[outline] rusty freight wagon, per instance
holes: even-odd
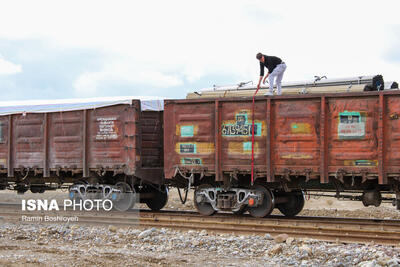
[[[131,207],[140,194],[140,202],[145,202],[151,208],[157,210],[163,207],[167,200],[167,192],[164,185],[163,168],[163,127],[163,100],[143,100],[128,98],[93,99],[67,100],[39,103],[0,106],[0,189],[13,189],[23,193],[28,190],[37,193],[70,185],[70,197],[84,199],[93,197],[100,198],[113,198],[119,210],[125,210]]]
[[[355,92],[351,93],[291,95],[268,97],[256,97],[254,107],[254,122],[253,124],[252,98],[204,98],[180,100],[166,100],[164,111],[164,158],[165,178],[178,187],[195,186],[194,203],[200,213],[209,215],[217,211],[225,210],[241,213],[247,210],[255,217],[267,216],[274,208],[278,208],[284,215],[292,216],[300,212],[304,205],[303,190],[333,191],[339,196],[362,200],[365,205],[379,206],[382,200],[389,200],[381,196],[383,192],[396,193],[396,198],[392,199],[400,207],[400,91],[396,90],[375,92]],[[252,154],[254,158],[254,176],[251,169]],[[254,130],[254,146],[252,140],[252,131]]]

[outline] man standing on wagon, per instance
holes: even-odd
[[[280,58],[273,56],[268,56],[261,53],[257,53],[256,58],[259,60],[260,64],[260,76],[258,84],[258,88],[260,86],[262,79],[264,85],[267,78],[268,76],[269,80],[269,91],[264,95],[273,95],[274,78],[275,79],[276,77],[277,93],[279,95],[281,95],[281,83],[283,76],[284,73],[286,69],[286,65]],[[264,78],[264,68],[265,66],[268,70],[267,74]]]

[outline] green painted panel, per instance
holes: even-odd
[[[181,160],[181,164],[184,165],[202,165],[202,160],[199,158],[182,158]]]
[[[180,130],[181,136],[182,137],[193,137],[194,133],[194,126],[192,125],[188,126],[181,126]]]
[[[252,142],[243,142],[243,151],[251,151],[252,149]]]

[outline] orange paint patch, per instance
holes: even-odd
[[[251,140],[250,142],[246,141],[247,142],[229,142],[228,145],[228,153],[231,154],[251,154],[252,150],[251,147]],[[254,154],[259,154],[260,152],[259,146],[257,142],[255,142],[254,145]]]
[[[313,156],[309,154],[299,153],[288,153],[281,155],[281,158],[284,159],[313,159]]]
[[[202,142],[180,142],[175,144],[175,152],[179,154],[202,154],[204,155],[209,154],[213,154],[215,150],[214,145],[214,143]]]
[[[296,134],[311,134],[311,125],[308,123],[291,123],[291,133]]]

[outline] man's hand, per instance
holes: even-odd
[[[263,76],[260,76],[259,79],[258,86],[257,87],[259,88],[261,84],[261,82],[263,78]]]
[[[266,80],[269,75],[269,73],[264,77],[263,82],[264,85],[266,82]]]

